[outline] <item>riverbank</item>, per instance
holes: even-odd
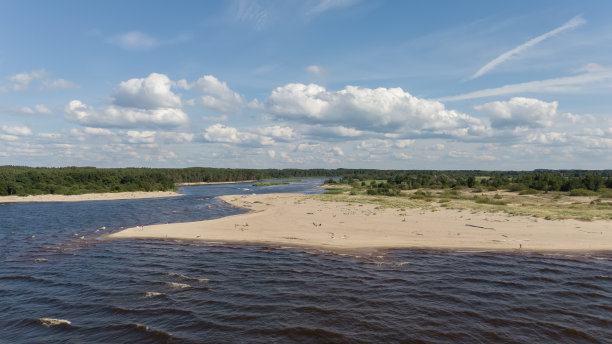
[[[146,226],[142,228],[130,228],[107,236],[111,238],[143,238],[200,240],[220,242],[271,244],[342,249],[383,248],[420,248],[443,249],[551,251],[612,251],[612,221],[602,220],[588,222],[573,220],[547,220],[539,218],[484,212],[440,208],[434,209],[412,208],[383,208],[375,204],[328,201],[309,196],[293,194],[267,194],[263,195],[231,195],[219,197],[224,201],[250,211],[245,214],[204,221]]]
[[[254,182],[257,180],[243,180],[241,181],[237,181],[217,182],[195,182],[177,183],[176,185],[177,187],[188,186],[209,185],[229,184],[246,183]]]
[[[0,197],[0,203],[15,203],[38,202],[71,202],[94,201],[120,200],[123,199],[134,199],[157,198],[182,196],[174,191],[165,191],[143,192],[138,192],[99,193],[97,193],[74,195],[54,195],[56,194],[21,196],[4,196]]]

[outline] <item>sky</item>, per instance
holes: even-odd
[[[293,0],[179,1],[67,1],[0,1],[0,165],[128,167],[331,168],[530,170],[539,168],[560,169],[612,169],[612,1],[479,1]]]

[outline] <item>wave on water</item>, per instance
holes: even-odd
[[[62,325],[71,325],[71,323],[69,320],[52,318],[39,318],[38,320],[43,326],[48,327]]]
[[[164,282],[162,283],[170,287],[175,288],[183,288],[181,289],[187,288],[191,288],[191,285],[183,283],[169,282]]]
[[[151,298],[160,296],[164,296],[166,295],[165,293],[157,292],[146,292],[144,297],[147,298]]]
[[[211,280],[207,278],[195,278],[189,277],[185,275],[171,272],[166,274],[167,276],[176,277],[183,280],[189,281],[193,281],[203,283],[207,283]]]

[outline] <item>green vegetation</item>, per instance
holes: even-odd
[[[200,167],[175,169],[123,168],[68,167],[62,168],[37,168],[17,166],[0,166],[0,196],[11,195],[68,194],[66,195],[90,193],[143,191],[159,191],[174,190],[176,183],[205,182],[227,182],[247,180],[279,179],[284,178],[321,177],[335,176],[346,172],[338,170],[312,169],[308,170],[292,169],[233,169]]]
[[[559,191],[570,192],[574,190],[589,190],[598,195],[612,194],[612,170],[593,171],[573,170],[498,171],[420,171],[416,170],[398,171],[370,170],[353,170],[352,173],[342,174],[340,180],[327,180],[327,184],[347,184],[354,188],[365,190],[366,194],[395,196],[406,190],[412,190],[424,188],[433,189],[441,189],[450,188],[458,190],[464,188],[470,188],[476,193],[486,191],[505,190],[520,192],[525,195],[535,195],[541,192]]]
[[[368,171],[362,174],[345,175],[338,181],[332,182],[335,188],[344,190],[341,194],[329,193],[318,197],[323,199],[359,203],[372,203],[382,207],[403,208],[420,208],[432,210],[443,208],[474,211],[503,212],[512,215],[530,216],[548,219],[574,219],[586,221],[601,219],[612,220],[612,175],[612,171],[582,171],[578,170],[550,171],[538,171],[528,172],[444,171]],[[388,179],[381,179],[386,175]]]
[[[260,182],[252,184],[255,187],[261,187],[279,185],[290,184],[290,182],[288,181],[273,181],[271,182]]]

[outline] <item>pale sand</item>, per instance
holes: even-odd
[[[250,209],[249,213],[211,220],[195,222],[144,226],[144,228],[130,228],[107,236],[111,238],[158,238],[198,240],[232,243],[258,243],[340,249],[385,248],[415,248],[493,250],[557,251],[612,251],[612,221],[581,222],[574,220],[560,220],[552,221],[528,217],[508,216],[503,214],[452,210],[442,208],[436,212],[419,209],[376,209],[376,205],[364,205],[341,202],[325,202],[308,196],[291,194],[268,194],[264,195],[238,195],[222,196],[221,199],[233,205]]]
[[[109,193],[98,193],[75,195],[33,195],[22,197],[24,196],[0,196],[0,203],[12,203],[35,202],[69,202],[92,201],[131,199],[156,198],[181,196],[182,195],[172,191],[160,191],[156,192],[131,192]]]

